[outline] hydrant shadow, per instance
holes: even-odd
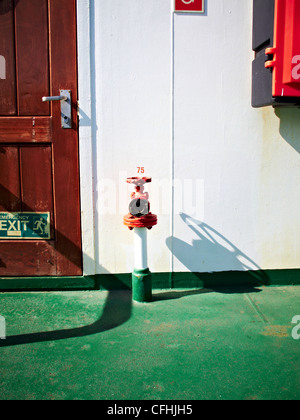
[[[226,286],[231,286],[240,287],[241,294],[244,287],[246,293],[250,291],[250,287],[270,284],[270,280],[267,274],[250,258],[225,237],[210,226],[205,223],[195,219],[184,213],[180,213],[180,217],[192,232],[193,239],[191,244],[184,241],[176,237],[170,237],[166,239],[166,244],[174,256],[189,272],[193,273],[198,280],[197,282],[203,286],[208,288],[217,286],[223,289],[224,293],[234,293]],[[173,287],[176,288],[176,283]],[[257,289],[252,290],[257,292]]]

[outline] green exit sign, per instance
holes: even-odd
[[[12,213],[0,212],[0,240],[3,239],[7,240],[14,239],[24,240],[26,239],[47,240],[51,239],[50,232],[50,213],[35,213],[31,212],[17,213]]]

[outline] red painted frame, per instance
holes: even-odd
[[[273,78],[272,95],[275,97],[300,97],[300,12],[300,4],[299,0],[275,0],[274,42],[274,47],[266,49],[266,55],[273,55],[273,58],[265,63],[266,68],[273,68]]]

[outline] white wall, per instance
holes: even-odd
[[[137,176],[137,167],[145,166],[147,176],[152,176],[153,182],[149,189],[152,211],[158,214],[159,224],[149,234],[149,265],[152,272],[175,271],[213,271],[299,267],[300,251],[298,239],[300,235],[299,164],[300,141],[299,110],[286,109],[275,112],[272,108],[251,109],[251,74],[252,0],[207,0],[207,12],[204,16],[173,14],[173,0],[78,0],[79,82],[81,115],[80,144],[84,266],[86,274],[131,272],[133,267],[133,234],[121,224],[126,212],[131,188],[124,183],[127,176]]]

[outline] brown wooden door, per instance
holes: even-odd
[[[73,276],[82,274],[82,263],[80,217],[77,112],[77,63],[76,40],[76,0],[0,0],[0,193],[0,212],[18,213],[33,212],[49,212],[51,220],[51,240],[39,239],[0,239],[0,276]],[[43,96],[59,96],[61,89],[71,90],[73,129],[63,129],[61,125],[61,113],[60,102],[42,102]],[[5,73],[3,68],[5,62]]]

